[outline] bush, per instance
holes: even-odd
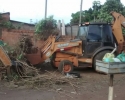
[[[52,18],[54,17],[52,16],[49,17],[45,19],[40,20],[36,25],[35,28],[35,32],[37,33],[41,33],[47,30],[52,30],[56,28],[57,27],[56,20]]]
[[[39,36],[45,37],[46,36],[47,37],[52,34],[55,33],[56,27],[57,29],[57,24],[55,19],[53,19],[53,16],[51,16],[45,19],[40,20],[36,25],[35,28],[35,33],[41,35]]]

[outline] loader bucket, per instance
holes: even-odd
[[[38,49],[37,53],[33,53],[27,54],[26,55],[27,60],[33,65],[35,65],[43,62],[51,56],[54,51],[50,50],[52,48],[54,44],[55,40],[55,37],[51,36],[45,41],[46,42],[41,43],[41,47],[39,48]],[[47,56],[48,54],[49,52],[50,54],[51,55]],[[52,52],[50,53],[49,51],[50,51]]]
[[[26,57],[31,64],[34,65],[38,64],[42,62],[43,62],[42,59],[42,57],[40,56],[42,56],[40,52],[33,54],[26,54]]]

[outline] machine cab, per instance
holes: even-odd
[[[81,40],[82,40],[83,46],[83,52],[86,57],[91,57],[95,51],[99,50],[100,48],[109,46],[114,47],[113,41],[114,43],[113,36],[111,26],[110,24],[104,23],[88,23],[90,24],[86,23],[88,24],[84,24],[79,27],[79,29],[77,37],[78,38]]]

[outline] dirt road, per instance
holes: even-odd
[[[47,87],[46,88],[38,89],[27,89],[23,87],[19,87],[11,88],[5,87],[5,85],[6,83],[1,82],[0,85],[0,100],[108,100],[108,85],[109,79],[108,75],[104,75],[96,73],[93,70],[89,69],[81,69],[83,70],[78,70],[79,74],[80,72],[82,77],[78,80],[83,84],[78,85],[78,87],[74,89],[77,89],[75,90],[74,91],[73,87],[63,84],[65,85],[57,85],[55,88],[55,89]],[[118,74],[120,75],[115,75],[114,80],[114,100],[125,100],[125,75],[123,74]]]

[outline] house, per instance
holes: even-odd
[[[32,24],[18,21],[12,20],[11,20],[10,16],[10,12],[5,12],[7,13],[1,13],[1,16],[4,21],[10,21],[12,24],[16,29],[29,30],[35,30],[35,24]]]

